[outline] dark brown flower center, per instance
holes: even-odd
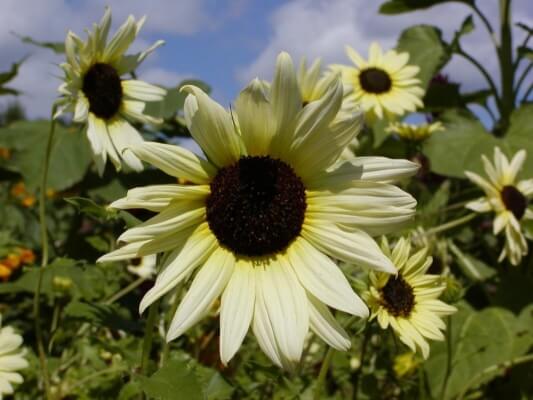
[[[242,157],[233,165],[221,169],[211,183],[211,193],[206,202],[207,221],[211,230],[221,245],[225,246],[237,254],[248,256],[261,256],[276,253],[283,250],[299,235],[304,219],[306,207],[305,188],[301,180],[294,172],[291,167],[282,161],[265,156]]]
[[[501,191],[501,198],[507,210],[511,211],[515,217],[519,220],[524,216],[527,206],[527,199],[516,187],[508,185],[503,187]]]
[[[359,77],[360,85],[366,92],[378,94],[384,93],[389,91],[392,86],[392,82],[389,75],[384,70],[373,67],[364,69],[364,70],[360,72]]]
[[[382,303],[389,313],[396,317],[400,316],[403,317],[408,317],[415,305],[415,299],[412,287],[407,283],[401,275],[396,276],[398,277],[391,276],[381,291],[382,293]]]
[[[83,84],[82,89],[89,102],[89,110],[98,117],[102,119],[111,119],[119,110],[123,94],[120,77],[115,68],[107,64],[101,63],[96,63],[88,70],[83,79]]]

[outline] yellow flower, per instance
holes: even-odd
[[[124,79],[120,76],[134,71],[143,60],[164,41],[158,41],[146,50],[134,55],[124,55],[138,34],[145,21],[144,17],[137,21],[130,15],[126,21],[109,41],[107,39],[111,23],[111,9],[107,8],[100,24],[94,24],[93,30],[89,32],[86,42],[69,30],[65,42],[66,62],[60,65],[65,74],[64,81],[58,89],[62,96],[57,102],[59,108],[54,118],[66,112],[74,112],[74,121],[87,124],[87,134],[99,173],[102,174],[108,157],[118,171],[123,167],[137,171],[143,170],[143,166],[140,160],[130,152],[123,152],[129,146],[144,141],[139,133],[127,120],[145,123],[156,123],[160,121],[143,114],[146,101],[160,101],[167,92],[163,89],[135,79]]]
[[[204,317],[220,298],[220,357],[225,365],[235,355],[250,327],[264,352],[278,365],[288,368],[300,359],[309,328],[335,349],[346,350],[350,345],[350,340],[328,307],[362,317],[368,316],[368,310],[332,258],[391,273],[395,272],[392,262],[384,255],[372,236],[395,230],[414,215],[415,198],[390,183],[402,177],[414,175],[417,165],[406,160],[393,160],[381,157],[360,157],[348,162],[338,162],[339,156],[360,129],[360,116],[356,114],[333,123],[342,105],[343,89],[339,78],[332,81],[322,98],[304,106],[292,61],[287,53],[278,56],[274,78],[269,88],[256,79],[241,92],[231,113],[194,86],[186,86],[185,116],[190,132],[206,154],[206,159],[178,146],[155,143],[144,143],[130,147],[133,153],[170,175],[187,179],[191,185],[169,184],[135,188],[110,206],[119,209],[144,208],[159,213],[151,219],[124,232],[118,239],[124,246],[102,257],[100,261],[124,260],[159,253],[167,253],[155,283],[142,300],[140,306],[141,312],[198,270],[171,323],[166,337],[170,341],[180,336]]]
[[[2,263],[0,263],[0,279],[4,281],[4,282],[8,280],[12,273],[12,271],[9,267]]]
[[[28,192],[24,183],[25,182],[19,182],[11,188],[11,195],[19,200],[22,205],[28,208],[33,207],[37,201],[36,197],[32,194]]]
[[[525,150],[521,150],[516,153],[510,162],[498,147],[494,147],[494,163],[490,162],[486,156],[482,154],[482,159],[488,180],[470,171],[464,172],[468,179],[478,186],[485,192],[485,196],[466,204],[467,208],[479,213],[492,212],[496,214],[493,223],[493,229],[495,236],[503,231],[505,235],[505,244],[498,261],[508,258],[512,265],[519,265],[523,257],[528,253],[528,245],[520,224],[528,220],[533,220],[533,211],[528,206],[529,202],[533,197],[533,179],[518,180],[517,176],[522,167],[527,155]]]
[[[417,125],[405,123],[395,122],[390,123],[386,130],[387,132],[396,134],[403,139],[413,141],[420,141],[424,140],[428,138],[435,132],[444,130],[444,125],[438,121],[430,124],[425,124]]]
[[[411,352],[407,352],[397,356],[394,358],[393,369],[395,374],[398,378],[402,378],[411,374],[417,369],[420,364],[420,360],[417,357],[415,353]]]
[[[400,338],[414,353],[418,347],[425,359],[429,354],[429,345],[426,339],[437,340],[443,340],[444,336],[441,331],[445,329],[445,325],[441,317],[454,313],[457,309],[437,299],[447,287],[439,275],[425,274],[432,262],[432,257],[428,256],[425,248],[411,255],[411,244],[409,240],[401,238],[391,251],[386,238],[382,243],[382,249],[388,256],[396,267],[398,272],[396,276],[371,271],[369,275],[371,286],[364,296],[372,312],[371,319],[377,318],[379,324],[382,329],[387,329],[390,325]]]
[[[0,147],[0,158],[7,160],[11,157],[11,153],[9,149],[8,148]]]
[[[378,43],[373,42],[370,47],[368,61],[364,60],[353,48],[346,46],[346,53],[355,66],[340,65],[336,64],[331,66],[332,71],[341,71],[343,82],[353,88],[352,98],[355,102],[360,104],[366,114],[367,121],[371,123],[377,118],[381,120],[384,116],[390,119],[394,117],[403,115],[406,111],[413,112],[419,107],[423,107],[422,98],[424,91],[420,86],[420,80],[416,77],[419,71],[419,66],[408,65],[409,54],[405,52],[401,53],[391,50],[384,53]]]

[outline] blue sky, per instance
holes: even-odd
[[[158,39],[164,39],[166,44],[147,59],[139,72],[140,77],[150,82],[170,86],[178,83],[180,79],[192,77],[204,80],[212,86],[214,98],[226,105],[234,98],[247,81],[257,76],[270,80],[277,52],[285,49],[297,60],[304,55],[308,58],[322,57],[325,63],[346,61],[344,45],[349,44],[365,55],[371,41],[379,41],[384,48],[393,48],[400,33],[407,26],[419,23],[429,23],[441,27],[446,38],[450,38],[470,10],[461,4],[451,3],[435,7],[430,10],[391,17],[378,15],[377,10],[383,1],[359,0],[293,0],[287,1],[229,0],[14,0],[2,0],[2,12],[0,18],[0,71],[7,69],[12,62],[31,54],[13,85],[24,92],[20,99],[31,117],[46,116],[56,93],[61,57],[46,50],[23,44],[9,32],[13,31],[40,40],[62,41],[69,29],[81,35],[84,29],[100,19],[106,4],[112,6],[115,28],[131,13],[138,17],[146,14],[148,19],[133,47],[132,52],[145,48]],[[497,74],[497,63],[492,45],[480,23],[476,20],[477,30],[465,39],[465,48],[493,73]],[[461,60],[455,58],[446,70],[453,80],[462,82],[464,90],[480,89],[485,85],[476,70]],[[513,0],[515,20],[533,25],[533,8],[530,0]],[[480,7],[495,24],[498,14],[498,0],[479,0]],[[0,106],[9,99],[0,98]]]

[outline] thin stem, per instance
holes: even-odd
[[[439,233],[454,228],[470,221],[476,217],[476,213],[472,213],[465,216],[449,222],[445,223],[434,228],[428,230],[426,233],[428,235]]]
[[[526,91],[526,92],[522,100],[522,102],[528,101],[527,100],[529,96],[533,90],[533,82]]]
[[[481,20],[482,22],[485,26],[491,37],[491,39],[497,46],[496,38],[494,32],[494,30],[490,22],[477,6],[475,3],[471,3],[470,5],[473,10]]]
[[[519,78],[515,88],[515,96],[517,95],[523,82],[533,67],[533,62],[530,62],[528,66],[525,68],[523,72]]]
[[[39,215],[41,238],[42,255],[37,284],[34,295],[33,304],[34,321],[40,368],[43,380],[46,398],[51,400],[50,381],[50,375],[49,373],[47,359],[40,319],[40,298],[44,273],[49,261],[48,232],[46,221],[46,193],[49,167],[56,122],[54,118],[56,110],[55,104],[52,108],[50,127],[43,165],[39,195]]]
[[[494,96],[499,109],[501,110],[501,100],[499,96],[498,91],[495,84],[490,75],[487,71],[477,60],[467,53],[460,49],[457,52],[457,54],[463,57],[476,67],[484,77],[488,84]]]
[[[527,363],[533,361],[533,354],[529,354],[505,362],[488,367],[472,378],[464,388],[456,399],[462,400],[465,396],[468,391],[479,379],[488,374],[496,372],[500,369],[507,369],[515,366],[520,364]]]
[[[359,391],[359,385],[361,373],[364,366],[365,357],[368,343],[370,336],[370,324],[367,324],[364,335],[363,340],[361,347],[360,360],[360,365],[358,369],[354,378],[353,389],[353,399],[356,400],[358,399]]]
[[[488,104],[483,104],[482,106],[487,112],[491,118],[494,124],[495,123],[497,122],[497,119],[493,111]]]
[[[120,290],[104,301],[104,304],[109,305],[115,302],[135,289],[139,286],[144,282],[145,282],[147,278],[141,277],[136,280],[132,282],[127,286]]]
[[[145,330],[145,334],[143,343],[141,359],[140,372],[142,375],[146,375],[148,373],[148,369],[152,347],[154,327],[157,319],[160,300],[158,300],[149,307],[149,310]]]
[[[449,378],[451,374],[452,360],[452,331],[451,333],[452,327],[452,320],[449,315],[447,318],[448,325],[446,331],[446,345],[447,353],[446,366],[446,370],[440,396],[441,400],[444,400],[445,398]]]
[[[167,331],[174,314],[175,314],[181,299],[181,285],[175,290],[175,297],[170,309],[169,309],[166,320],[166,327]],[[170,349],[170,345],[168,341],[164,340],[163,349],[161,359],[161,366],[163,366],[167,361]]]
[[[513,110],[515,101],[513,88],[514,82],[513,56],[512,51],[512,38],[510,21],[511,17],[510,15],[511,11],[510,6],[512,0],[500,0],[500,11],[501,33],[499,55],[501,78],[501,86],[502,90],[500,111],[501,121],[501,131],[505,132],[509,123],[510,116]]]
[[[322,363],[320,371],[316,382],[314,394],[313,399],[315,400],[319,400],[322,398],[321,394],[322,390],[329,367],[335,350],[331,346],[327,352],[325,357]]]

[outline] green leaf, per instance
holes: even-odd
[[[42,120],[35,121],[18,121],[4,128],[0,128],[0,146],[5,147],[12,150],[12,157],[3,164],[4,168],[21,174],[27,187],[32,190],[39,186],[43,164],[48,132],[50,128],[50,121]],[[89,144],[85,134],[79,128],[71,127],[64,127],[57,121],[49,171],[48,187],[58,191],[63,190],[72,186],[83,178],[91,162],[92,158]]]
[[[521,172],[524,178],[530,178],[533,170],[533,137],[531,129],[533,126],[533,104],[526,104],[515,110],[512,112],[510,120],[510,125],[504,139],[506,141],[511,152],[514,153],[521,149],[525,149],[527,153],[527,157]]]
[[[409,63],[420,66],[420,71],[417,76],[421,81],[423,87],[426,88],[431,78],[450,60],[450,53],[447,45],[443,41],[441,32],[437,27],[426,25],[418,25],[409,28],[403,31],[399,39],[397,47],[397,51],[404,51],[410,53]]]
[[[115,304],[108,305],[106,304],[91,304],[79,301],[72,301],[64,308],[64,315],[69,318],[88,322],[95,326],[106,327],[116,330],[121,330],[131,332],[139,329],[139,324],[130,318],[131,316],[126,309],[122,308]]]
[[[34,39],[29,36],[22,36],[16,33],[13,34],[18,37],[21,41],[25,43],[34,45],[39,47],[51,49],[54,53],[59,54],[65,54],[65,46],[63,42],[59,42],[39,41]]]
[[[419,10],[429,8],[435,5],[442,4],[450,2],[473,3],[473,0],[390,0],[380,6],[379,12],[382,14],[392,15],[397,14]]]
[[[96,219],[106,220],[116,218],[117,214],[116,211],[112,210],[100,205],[96,204],[92,199],[80,197],[70,197],[68,198],[64,198],[65,201],[74,206],[82,213],[86,215],[90,216]]]
[[[180,360],[170,360],[159,370],[150,377],[139,377],[141,382],[142,389],[151,398],[159,400],[180,400],[184,399],[191,400],[204,400],[201,384],[195,374],[188,367],[187,362]]]
[[[505,152],[507,148],[505,142],[496,138],[485,130],[481,122],[467,113],[456,110],[450,110],[442,114],[442,121],[445,126],[445,131],[435,133],[423,143],[423,152],[429,158],[431,170],[441,175],[461,178],[465,176],[463,171],[467,170],[483,174],[481,159],[482,154],[492,157],[494,146],[499,145]]]
[[[8,82],[13,79],[17,76],[20,65],[25,61],[25,58],[20,61],[12,64],[10,70],[6,72],[0,73],[0,85],[2,85]]]
[[[462,304],[458,313],[451,317],[451,336],[452,340],[451,361],[452,366],[444,399],[453,399],[464,390],[472,385],[477,386],[490,380],[499,372],[497,367],[493,373],[479,375],[488,368],[500,365],[526,353],[533,344],[533,336],[530,328],[526,330],[524,324],[530,321],[531,316],[526,315],[519,318],[506,309],[491,307],[477,312]],[[431,392],[434,398],[439,398],[444,380],[446,368],[447,351],[445,342],[433,342],[430,357],[424,364]]]
[[[450,239],[448,242],[449,248],[452,253],[455,257],[458,265],[463,273],[469,278],[474,281],[483,281],[495,275],[496,273],[496,269],[490,267],[482,261],[468,254],[463,253]]]

